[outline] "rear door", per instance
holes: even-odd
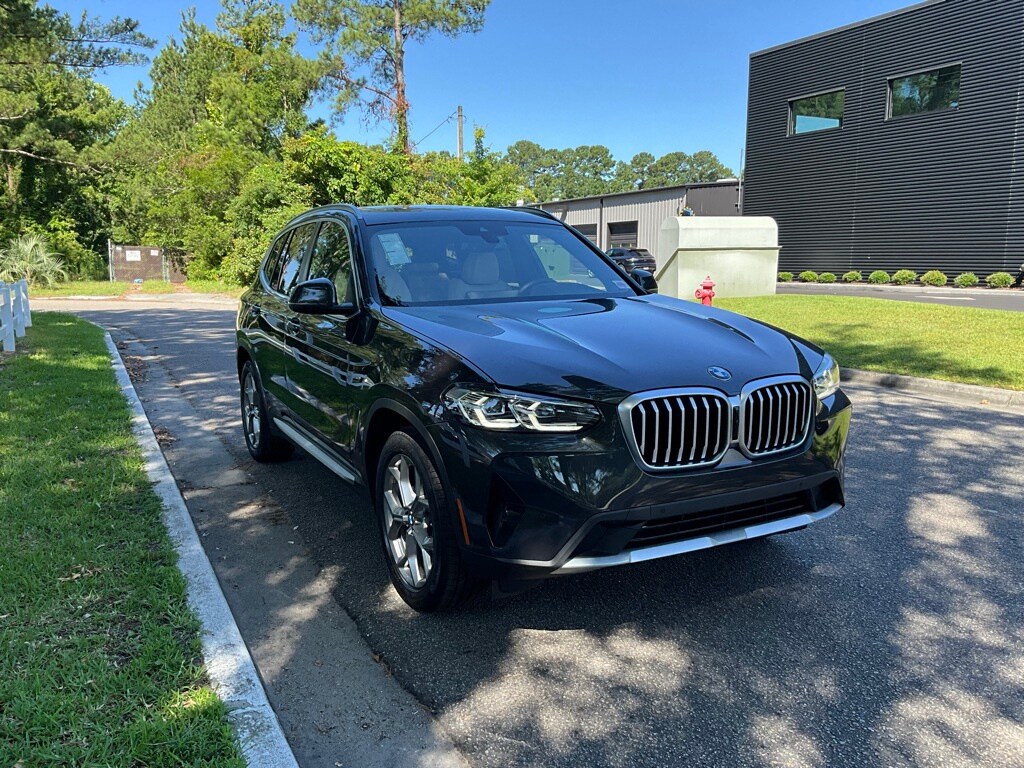
[[[299,315],[296,319],[296,331],[290,341],[294,349],[292,359],[288,361],[288,376],[295,390],[303,395],[296,412],[305,426],[315,431],[331,443],[342,459],[351,463],[351,455],[357,423],[351,378],[352,354],[358,354],[357,346],[350,341],[350,319],[340,315]],[[335,284],[339,302],[357,304],[352,258],[353,242],[348,226],[340,220],[322,221],[310,255],[305,279],[327,277]]]
[[[288,295],[297,280],[304,256],[316,230],[316,223],[307,223],[294,228],[286,234],[280,256],[272,274],[266,275],[265,291],[261,301],[259,323],[265,346],[257,358],[263,386],[278,408],[295,410],[299,403],[297,396],[288,382],[286,362],[292,353],[291,335],[295,329],[295,313],[288,308]]]

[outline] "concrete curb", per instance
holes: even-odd
[[[994,406],[1018,408],[1024,409],[1024,391],[1018,391],[938,380],[853,369],[841,368],[842,381],[857,384],[863,384],[964,402]]]
[[[256,767],[298,768],[297,762],[266,695],[262,682],[235,622],[211,565],[201,544],[188,510],[157,442],[144,409],[109,333],[104,333],[116,377],[132,411],[133,429],[145,459],[146,470],[163,505],[163,520],[178,554],[178,567],[186,579],[189,604],[202,623],[202,647],[207,671],[214,689],[227,706],[227,715],[248,765]]]

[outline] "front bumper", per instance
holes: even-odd
[[[446,473],[465,522],[463,555],[471,568],[482,577],[515,580],[584,571],[664,557],[800,528],[831,516],[844,506],[843,458],[851,413],[850,402],[840,390],[823,403],[806,444],[792,453],[750,461],[739,457],[729,466],[655,474],[643,471],[630,453],[617,418],[609,418],[583,436],[497,433],[446,422],[433,428]]]

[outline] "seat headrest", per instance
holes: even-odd
[[[470,254],[466,256],[462,266],[461,278],[467,285],[484,285],[499,282],[499,264],[496,253],[490,252],[480,252]]]

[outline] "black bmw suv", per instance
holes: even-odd
[[[369,486],[390,578],[404,600],[419,611],[451,608],[489,578],[512,583],[659,558],[797,529],[832,515],[844,505],[843,456],[851,412],[833,358],[807,342],[739,315],[645,292],[584,237],[540,210],[446,207],[357,207],[336,204],[310,211],[294,219],[272,243],[253,287],[243,296],[237,322],[237,357],[245,441],[256,461],[285,460],[297,445],[345,480]]]

